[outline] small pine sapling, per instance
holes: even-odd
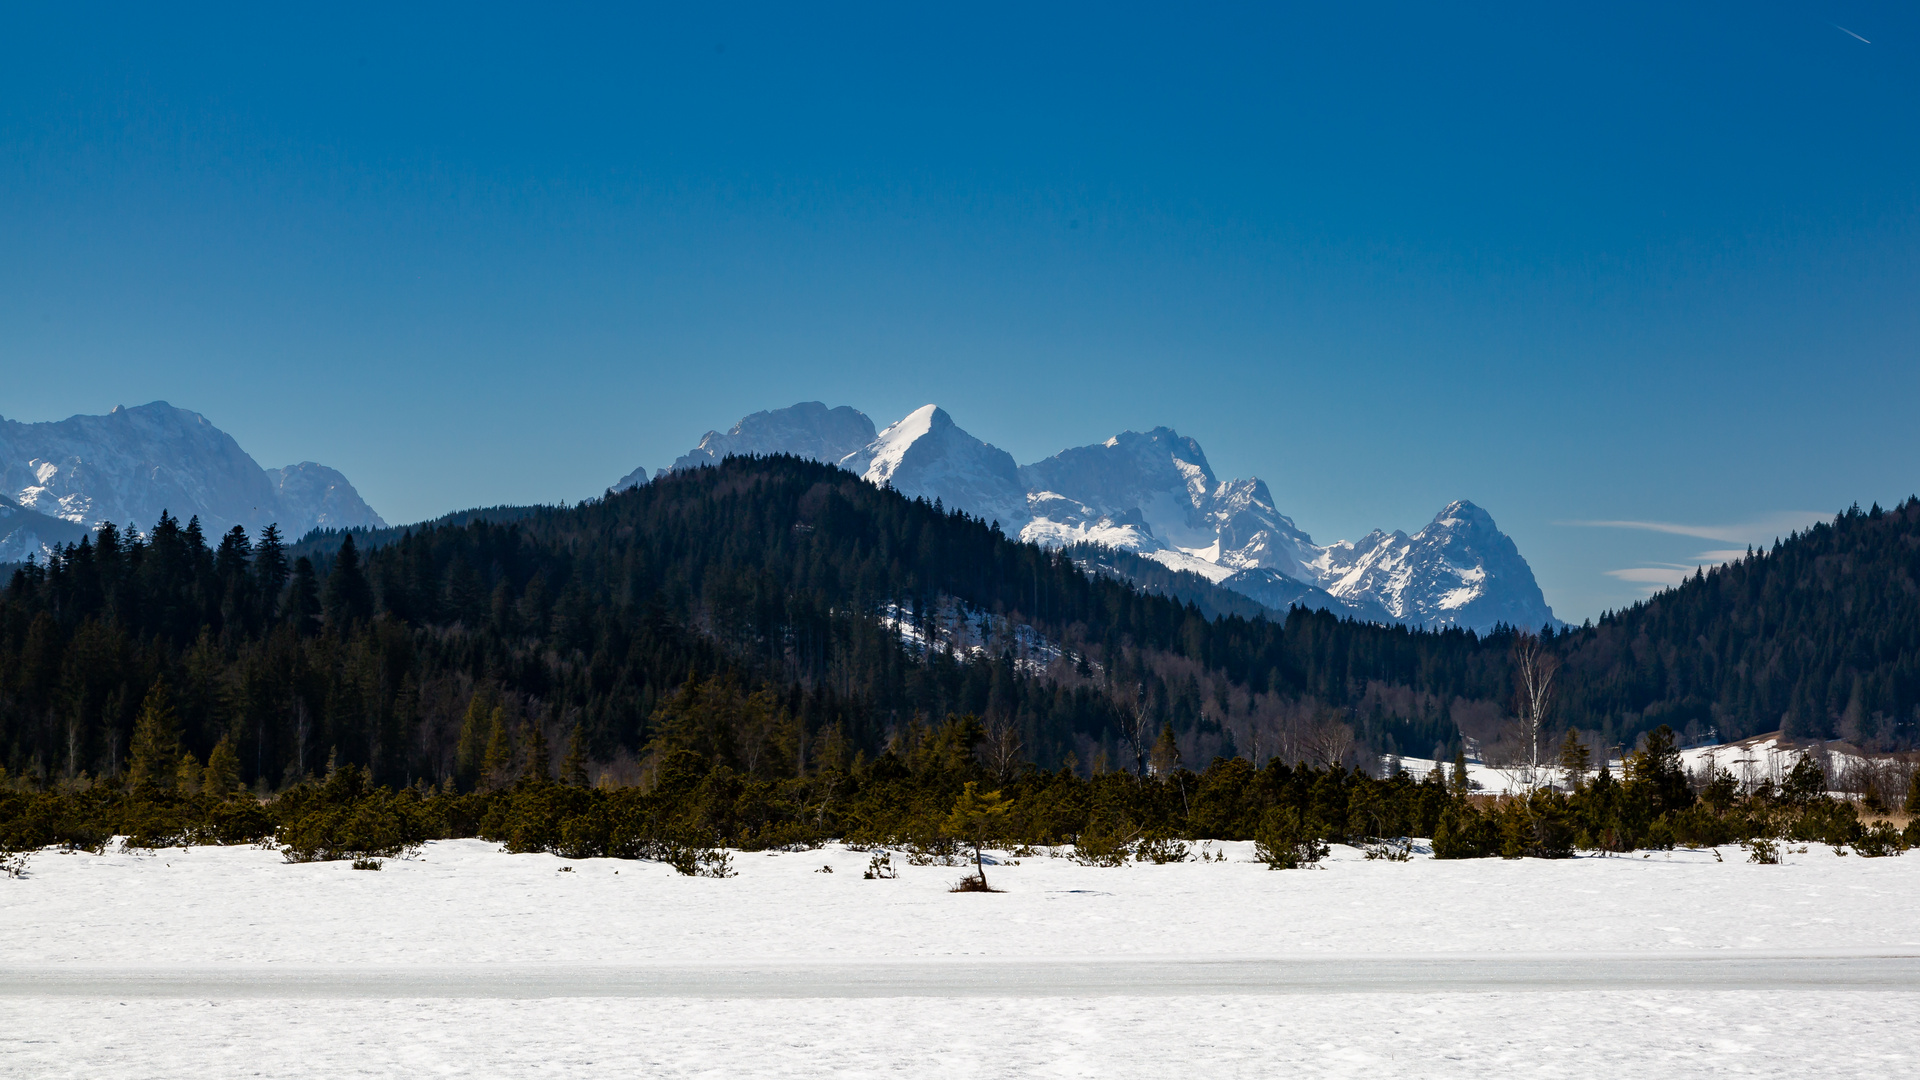
[[[1000,791],[979,793],[975,782],[968,781],[955,802],[945,824],[945,832],[974,848],[976,872],[972,879],[964,879],[953,891],[997,891],[988,886],[985,878],[982,848],[986,841],[997,836],[1003,831],[1013,804],[1003,799]],[[967,881],[976,879],[978,885],[968,885]]]

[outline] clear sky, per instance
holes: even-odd
[[[1920,18],[1910,4],[1472,5],[780,6],[589,13],[460,5],[168,11],[155,7],[12,6],[0,34],[0,414],[35,421],[161,399],[204,413],[268,467],[310,458],[341,468],[389,521],[417,520],[467,505],[583,499],[639,464],[656,467],[746,412],[812,399],[857,406],[881,425],[930,400],[1021,461],[1160,423],[1197,437],[1220,475],[1266,478],[1281,509],[1321,541],[1422,524],[1453,497],[1481,503],[1516,540],[1562,618],[1588,618],[1709,557],[1858,502],[1893,502],[1920,488]]]

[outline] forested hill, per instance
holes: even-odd
[[[562,739],[578,725],[596,760],[617,763],[644,755],[659,705],[690,680],[728,675],[742,691],[770,687],[795,730],[776,739],[797,758],[821,739],[874,753],[919,717],[972,712],[998,728],[1002,745],[1049,767],[1072,755],[1083,765],[1135,766],[1163,724],[1172,724],[1196,761],[1233,749],[1234,730],[1281,723],[1283,707],[1323,724],[1317,703],[1352,704],[1370,675],[1481,699],[1505,695],[1504,655],[1462,632],[1434,635],[1387,631],[1300,612],[1283,624],[1235,618],[1207,621],[1198,610],[1084,573],[1061,555],[1010,541],[985,523],[880,489],[827,465],[777,458],[729,460],[572,508],[532,508],[507,524],[480,519],[417,529],[367,552],[349,542],[321,564],[238,533],[215,539],[167,518],[141,539],[110,528],[45,567],[18,571],[0,601],[0,650],[6,659],[0,733],[10,771],[46,774],[111,771],[125,760],[134,713],[150,685],[164,677],[174,689],[189,751],[203,757],[223,734],[237,744],[246,780],[279,784],[321,768],[333,752],[391,782],[465,775],[475,767],[470,721],[476,699]],[[715,754],[764,753],[760,747],[721,746]],[[1266,756],[1286,750],[1268,734]]]
[[[381,536],[313,537],[293,551],[271,536],[202,537],[196,525],[164,519],[142,537],[108,527],[46,566],[19,570],[0,598],[0,763],[17,775],[113,774],[126,760],[136,711],[155,682],[171,686],[189,751],[203,760],[222,736],[236,747],[245,783],[287,784],[337,759],[370,767],[379,782],[475,782],[491,730],[537,730],[550,745],[574,738],[613,780],[637,777],[662,734],[752,775],[802,772],[810,756],[876,752],[953,712],[980,716],[993,753],[1053,767],[1138,768],[1162,726],[1170,726],[1189,765],[1219,754],[1353,762],[1370,750],[1424,755],[1453,748],[1457,724],[1490,741],[1512,692],[1509,634],[1415,633],[1295,610],[1283,620],[1204,617],[1199,609],[1082,571],[1063,555],[1010,541],[986,523],[875,487],[830,466],[779,457],[729,460],[580,505],[471,514]],[[1718,721],[1724,735],[1771,728],[1800,695],[1829,727],[1881,713],[1891,741],[1912,737],[1916,503],[1894,512],[1853,515],[1584,630],[1548,635],[1546,648],[1567,658],[1557,719],[1621,739],[1660,722]],[[1861,673],[1860,689],[1833,697],[1842,670]]]
[[[1870,749],[1913,748],[1920,730],[1920,499],[1911,498],[1893,510],[1857,508],[1734,563],[1704,572],[1581,633],[1559,639],[1567,664],[1561,722],[1631,734],[1661,723],[1696,731],[1712,725],[1724,739],[1780,729],[1792,738],[1841,738]]]

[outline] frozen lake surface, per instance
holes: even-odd
[[[1739,848],[1558,861],[1379,862],[1342,847],[1321,869],[1274,873],[1251,861],[1248,844],[1207,845],[1228,860],[1096,869],[1042,854],[988,868],[999,895],[948,893],[960,867],[903,865],[898,880],[862,880],[869,854],[841,849],[734,856],[737,878],[687,879],[658,864],[504,854],[482,841],[449,841],[371,874],[333,863],[291,866],[259,848],[34,856],[27,879],[0,881],[0,1056],[8,1076],[527,1076],[625,1072],[664,1076],[1119,1076],[1593,1076],[1920,1076],[1920,858],[1841,858],[1817,844],[1780,866],[1753,866]]]

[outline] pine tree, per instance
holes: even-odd
[[[254,554],[253,571],[258,589],[270,609],[277,602],[290,574],[290,568],[285,554],[284,544],[276,524],[269,524],[262,531]]]
[[[526,741],[526,759],[522,774],[522,780],[535,784],[543,784],[551,781],[550,763],[548,747],[541,724],[536,720],[529,723]]]
[[[488,746],[492,738],[496,699],[492,688],[484,684],[475,690],[467,706],[456,747],[455,769],[462,785],[472,789],[485,780],[484,761]]]
[[[174,790],[183,794],[193,794],[199,791],[204,768],[191,752],[181,752],[178,756],[173,785]]]
[[[1471,782],[1469,778],[1464,746],[1456,751],[1453,764],[1452,787],[1453,793],[1457,796],[1463,796],[1469,793],[1471,789]]]
[[[130,745],[129,783],[134,790],[150,793],[164,786],[173,779],[180,757],[180,724],[172,703],[170,690],[165,680],[155,682],[144,699],[134,729]]]
[[[514,756],[513,739],[503,705],[493,710],[490,720],[491,731],[481,765],[482,786],[490,791],[507,786]]]
[[[1583,783],[1591,765],[1591,755],[1589,749],[1579,738],[1576,729],[1568,728],[1558,755],[1558,762],[1567,785],[1571,789],[1576,789]]]
[[[239,759],[231,738],[223,735],[210,752],[202,780],[201,791],[224,800],[240,788]]]
[[[1180,765],[1180,756],[1178,746],[1170,723],[1165,724],[1154,745],[1150,755],[1149,764],[1151,775],[1164,778],[1170,776]]]
[[[1910,816],[1920,821],[1920,771],[1916,771],[1912,777],[1906,796],[1904,810]]]
[[[976,874],[980,889],[985,890],[986,886],[981,850],[983,843],[997,835],[1004,828],[1012,807],[1011,802],[1002,799],[1001,792],[978,793],[976,781],[967,781],[962,792],[956,799],[945,823],[945,831],[950,835],[972,846],[976,859]]]
[[[303,636],[312,631],[320,612],[320,604],[314,567],[309,557],[301,556],[295,561],[291,578],[291,585],[286,602],[286,616]]]
[[[586,736],[583,725],[576,721],[569,739],[568,751],[562,765],[562,780],[571,786],[586,787],[589,780],[589,759]]]
[[[353,623],[369,619],[374,611],[372,590],[363,570],[353,537],[349,531],[343,540],[327,578],[322,607],[327,624],[342,629]]]

